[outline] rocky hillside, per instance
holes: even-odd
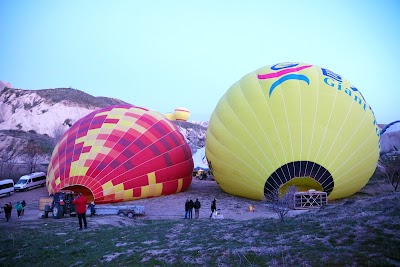
[[[36,140],[42,144],[44,139],[46,142],[45,147],[53,146],[63,133],[75,122],[96,109],[111,105],[124,104],[129,104],[118,99],[103,97],[95,97],[79,90],[68,88],[64,88],[33,90],[13,89],[11,84],[0,81],[0,150],[3,150],[0,154],[1,160],[8,157],[6,152],[11,143],[18,147],[23,147],[30,140]],[[198,148],[205,146],[205,138],[208,122],[181,122],[175,121],[176,124],[181,132],[185,137],[191,148],[194,154]],[[48,161],[50,155],[41,161],[44,162]]]
[[[0,130],[12,130],[33,131],[39,134],[46,134],[51,137],[54,137],[56,132],[64,131],[78,119],[99,108],[110,105],[126,103],[120,100],[103,97],[95,97],[78,90],[69,88],[64,88],[37,90],[29,90],[15,89],[4,87],[0,92]]]

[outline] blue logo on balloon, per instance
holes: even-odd
[[[296,79],[302,81],[306,82],[309,86],[309,80],[307,76],[298,74],[291,74],[284,76],[273,83],[271,87],[269,93],[269,95],[270,97],[274,89],[282,83],[288,80]]]
[[[276,65],[270,68],[273,70],[277,70],[282,69],[281,71],[265,74],[259,74],[257,78],[261,80],[265,79],[280,78],[272,84],[269,93],[270,97],[275,88],[284,82],[289,80],[293,80],[293,79],[306,82],[309,86],[310,82],[307,76],[300,74],[294,74],[294,72],[297,72],[304,69],[311,67],[313,65],[309,65],[297,67],[293,68],[293,67],[299,65],[297,64],[290,64],[280,67],[276,67]]]

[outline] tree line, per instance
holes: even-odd
[[[1,133],[3,138],[3,147],[0,151],[0,179],[12,178],[21,172],[20,169],[22,169],[28,173],[36,172],[41,163],[46,162],[50,159],[53,149],[58,141],[54,136],[53,138],[46,135],[42,135],[32,131],[27,132],[18,130],[10,130],[6,131],[4,129]],[[58,138],[60,136],[54,135]]]

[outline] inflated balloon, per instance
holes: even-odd
[[[353,194],[365,186],[374,172],[379,156],[379,130],[372,110],[356,87],[339,75],[327,69],[303,63],[282,63],[264,67],[246,75],[232,86],[221,98],[212,114],[206,136],[206,155],[214,176],[222,189],[228,193],[253,199],[260,199],[276,192],[283,194],[289,186],[295,186],[300,190],[313,189],[326,192],[330,199],[344,198]]]
[[[54,193],[62,189],[67,189],[82,193],[87,197],[89,201],[93,200],[97,203],[118,202],[171,194],[186,190],[192,181],[193,161],[190,148],[176,126],[161,114],[144,108],[126,105],[121,105],[103,108],[89,114],[75,123],[63,136],[54,149],[48,170],[47,187],[49,193]]]
[[[381,155],[384,155],[388,153],[394,153],[398,154],[400,150],[400,120],[398,120],[388,124],[384,127],[382,129],[380,135]]]
[[[381,135],[385,134],[387,132],[395,132],[400,131],[400,120],[395,120],[397,121],[394,121],[384,126],[381,131]]]
[[[177,121],[187,121],[189,119],[190,115],[190,111],[188,109],[181,107],[174,109],[174,116]]]
[[[165,117],[170,120],[173,121],[175,120],[175,115],[173,113],[169,112],[168,112],[164,114]]]

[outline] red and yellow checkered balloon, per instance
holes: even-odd
[[[93,112],[76,122],[63,136],[55,148],[49,165],[46,185],[49,193],[54,193],[63,189],[73,190],[84,194],[88,200],[102,203],[119,202],[171,194],[186,190],[192,181],[193,162],[190,148],[182,135],[174,124],[159,113],[145,108],[127,105],[120,105],[107,107]]]

